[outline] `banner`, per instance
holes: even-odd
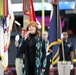
[[[50,43],[49,47],[48,47],[50,52],[52,52],[52,63],[53,65],[57,63],[60,57],[59,54],[59,45],[61,42],[61,31],[60,27],[61,23],[60,25],[60,18],[59,11],[58,7],[59,9],[58,4],[56,5],[57,4],[53,4],[53,6],[52,10],[53,8],[52,12],[53,12],[51,17],[50,24],[49,37],[49,43]]]
[[[2,21],[3,27],[2,25],[3,31],[3,36],[2,34],[3,38],[3,41],[2,39],[3,43],[3,47],[4,47],[2,52],[4,53],[2,55],[1,53],[3,60],[2,61],[2,65],[5,70],[7,69],[8,65],[8,39],[6,39],[10,36],[7,35],[7,18],[3,18]]]
[[[34,10],[33,1],[32,0],[28,1],[30,0],[23,0],[23,11],[24,15],[23,20],[24,18],[23,25],[24,23],[23,28],[27,29],[26,28],[27,26],[30,21],[32,21],[36,22],[36,15]]]
[[[12,1],[8,0],[8,13],[9,21],[9,25],[10,31],[12,31],[12,27],[14,20],[14,14],[12,10],[12,7],[11,2]]]
[[[34,1],[30,0],[30,21],[32,21],[36,22],[36,15],[34,9],[33,2]]]
[[[24,12],[23,21],[23,28],[27,29],[26,28],[29,22],[29,15],[30,7],[29,0],[23,0],[23,14]]]

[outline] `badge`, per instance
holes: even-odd
[[[66,45],[70,48],[71,46],[71,44]]]

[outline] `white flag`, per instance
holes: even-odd
[[[10,32],[12,30],[12,26],[14,21],[14,14],[12,10],[11,0],[8,0],[8,13],[9,17],[8,15],[9,19],[9,24]]]
[[[3,26],[1,19],[0,22],[0,36],[1,34],[0,39],[0,56],[2,60],[2,68],[4,66],[3,61],[4,63],[4,39],[3,35],[4,37],[3,29],[2,24]]]

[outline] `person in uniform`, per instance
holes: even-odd
[[[72,43],[68,42],[68,33],[67,32],[63,32],[63,44],[64,50],[65,60],[67,61],[71,61],[72,65],[73,64],[74,52]],[[64,60],[63,59],[63,57],[62,54],[63,56],[62,51],[62,45],[60,45],[60,61]]]
[[[62,36],[63,34],[62,43],[64,43],[60,45],[60,49],[59,53],[60,55],[60,59],[58,63],[58,67],[59,75],[66,75],[64,74],[69,75],[70,75],[70,69],[72,65],[73,67],[73,64],[74,52],[72,43],[68,42],[68,33],[67,32],[63,32]]]

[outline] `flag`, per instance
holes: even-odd
[[[23,28],[25,28],[25,30],[29,22],[29,16],[28,15],[24,15],[23,18],[24,22],[23,20]]]
[[[10,0],[8,0],[8,11],[9,23],[9,30],[12,31],[12,28],[14,20],[14,14],[12,10],[12,5]]]
[[[60,29],[61,31],[60,26],[60,18],[59,13],[58,4],[52,4],[52,8],[53,6],[52,10],[53,8],[52,13],[53,11],[50,23],[49,38],[49,41],[50,45],[48,47],[49,51],[52,52],[52,63],[53,65],[57,63],[60,57],[59,56],[59,45],[61,42],[61,34]]]
[[[24,12],[23,20],[24,18],[23,24],[23,28],[25,28],[26,30],[27,25],[29,22],[29,15],[30,7],[29,0],[23,0],[23,14]]]
[[[7,33],[7,27],[6,18],[4,18],[0,20],[0,35],[1,33],[0,42],[0,56],[2,59],[2,66],[5,70],[8,66],[8,53],[7,40],[7,36],[8,38]]]
[[[8,0],[0,0],[0,17],[3,17],[1,18],[6,17],[7,17],[8,13]]]
[[[2,62],[4,69],[7,69],[8,65],[8,49],[9,47],[11,34],[13,22],[14,22],[14,14],[12,10],[11,2],[12,1],[8,0],[8,15],[5,19],[5,16],[3,19],[3,23],[4,37],[4,61]]]
[[[9,47],[11,34],[13,24],[14,20],[14,14],[12,10],[12,5],[10,0],[7,1],[8,3],[7,2],[8,6],[7,4],[8,8],[6,9],[8,9],[8,13],[7,17],[4,17],[5,21],[6,22],[2,22],[6,24],[3,26],[6,26],[6,30],[8,38],[7,36],[7,44],[5,45],[8,47]],[[6,49],[6,48],[5,46],[5,51]],[[5,30],[5,27],[4,28]]]
[[[5,57],[4,55],[5,61],[4,60],[5,68],[9,67],[8,66],[8,50],[10,43],[11,33],[14,20],[14,14],[12,10],[12,7],[11,2],[12,1],[8,0],[8,17],[7,15],[5,23],[6,27],[6,30],[4,34],[5,35],[4,40],[4,49]],[[7,40],[7,41],[6,42],[6,40]]]
[[[5,16],[1,19],[0,24],[0,32],[1,30],[0,35],[1,33],[0,42],[1,40],[0,45],[0,55],[2,59],[2,65],[4,69],[7,69],[8,65],[8,50],[10,42],[10,39],[11,35],[10,37],[11,33],[12,27],[14,19],[14,15],[12,9],[10,0],[8,0],[8,16]],[[2,46],[2,47],[1,48],[1,46]]]
[[[4,39],[3,34],[4,36],[3,32],[3,28],[2,19],[0,17],[0,36],[1,34],[0,39],[0,56],[2,60],[3,63],[4,59],[4,42],[3,41]]]
[[[4,15],[4,1],[2,0],[0,0],[0,17],[2,17],[3,19]]]
[[[8,38],[7,39],[8,45],[7,45],[9,48],[11,34],[13,24],[14,20],[14,14],[12,10],[12,7],[11,2],[12,1],[8,0],[8,10],[7,23],[7,32]]]
[[[37,22],[36,21],[36,15],[34,10],[33,1],[32,0],[28,1],[30,0],[23,0],[23,7],[24,19],[24,24],[23,28],[25,28],[26,30],[27,24],[31,21]]]
[[[4,46],[4,61],[2,61],[2,65],[4,69],[7,69],[8,65],[8,37],[10,36],[7,35],[8,33],[7,20],[7,18],[4,18],[2,19],[3,23],[3,34],[4,40],[3,38]]]
[[[34,1],[30,0],[30,21],[32,21],[36,22],[36,17],[34,9],[33,2]]]
[[[30,0],[22,0],[23,2],[23,11],[24,15],[29,15],[30,6],[29,1]]]

